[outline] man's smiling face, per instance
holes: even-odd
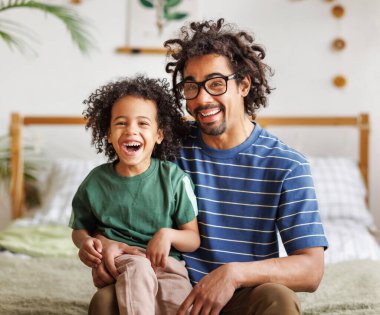
[[[233,124],[238,122],[238,118],[244,116],[244,106],[242,94],[242,84],[237,85],[236,80],[227,80],[227,90],[224,94],[217,96],[210,95],[202,86],[196,98],[187,101],[187,108],[191,115],[195,118],[204,134],[211,136],[220,136],[231,128],[241,128]],[[184,70],[184,81],[202,82],[207,79],[220,76],[228,76],[234,73],[229,63],[228,59],[224,56],[213,54],[209,54],[190,59],[187,63]]]

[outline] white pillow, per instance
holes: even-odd
[[[350,159],[333,157],[310,157],[309,159],[317,196],[321,216],[324,221],[332,220],[351,219],[357,222],[372,227],[374,222],[366,204],[366,189],[358,165]]]
[[[47,188],[45,193],[42,197],[42,201],[41,210],[36,213],[32,221],[37,224],[49,224],[68,225],[72,209],[71,203],[75,193],[84,179],[93,168],[101,163],[97,161],[74,159],[57,159],[52,166],[47,181]]]
[[[367,208],[365,201],[366,191],[358,166],[352,160],[344,158],[335,158],[309,157],[313,177],[321,215],[323,221],[346,219],[351,219],[370,227],[374,227],[373,219]],[[78,187],[91,170],[102,162],[98,161],[75,159],[59,159],[54,162],[49,173],[46,192],[42,197],[42,209],[36,213],[33,220],[37,223],[47,223],[67,225],[71,214],[71,205],[72,199]]]

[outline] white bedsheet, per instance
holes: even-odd
[[[325,232],[329,243],[329,248],[325,253],[325,260],[326,264],[341,262],[356,259],[363,259],[380,260],[380,247],[373,235],[369,232],[368,228],[351,220],[343,220],[339,222],[325,222],[324,225]]]

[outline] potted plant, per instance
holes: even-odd
[[[25,202],[26,207],[29,208],[39,205],[40,200],[37,188],[37,170],[43,167],[43,157],[35,149],[33,145],[26,144],[23,148],[24,162],[23,174],[24,180]],[[1,195],[0,209],[4,209],[9,208],[9,201],[8,188],[10,184],[11,170],[11,155],[10,138],[7,134],[3,136],[0,136],[0,187]]]
[[[25,27],[11,20],[6,19],[2,17],[2,14],[7,11],[23,8],[34,9],[32,10],[40,11],[58,18],[65,26],[69,32],[73,42],[77,46],[81,52],[86,54],[94,47],[92,38],[87,30],[87,23],[71,8],[59,5],[48,4],[40,1],[22,0],[7,0],[9,1],[0,0],[0,37],[10,48],[14,48],[23,53],[29,50],[33,50],[25,39],[32,37],[26,31]]]
[[[34,52],[33,48],[29,45],[28,40],[32,38],[24,26],[7,18],[5,12],[22,8],[38,11],[56,17],[64,24],[70,35],[73,42],[83,54],[87,54],[94,46],[94,42],[87,29],[87,23],[78,15],[76,11],[66,6],[49,4],[41,1],[23,0],[0,0],[0,42],[3,41],[10,49],[14,49],[22,53],[30,51]],[[34,151],[33,146],[27,145],[23,147],[24,165],[24,173],[25,201],[26,205],[32,206],[38,204],[38,194],[36,194],[36,168],[40,166],[38,154]],[[10,199],[9,195],[10,177],[11,167],[10,169],[11,152],[9,135],[0,136],[0,208],[3,214],[6,209],[10,209]]]

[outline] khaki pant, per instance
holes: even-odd
[[[121,315],[165,315],[176,314],[179,307],[192,289],[184,261],[179,261],[172,257],[168,257],[166,268],[158,268],[155,273],[150,262],[146,257],[125,254],[115,259],[115,264],[119,273],[115,286],[118,306]],[[105,314],[102,312],[92,314]],[[111,293],[110,297],[114,297]]]
[[[294,315],[301,314],[300,305],[296,294],[288,288],[279,284],[272,284],[268,283],[252,288],[244,288],[236,291],[232,298],[222,310],[221,315]],[[115,285],[110,285],[98,290],[91,300],[89,311],[89,315],[115,315],[119,314],[114,286]]]
[[[253,288],[244,288],[237,291],[235,293],[231,299],[222,310],[221,315],[241,315],[245,314],[256,315],[296,315],[301,314],[300,304],[295,292],[285,286],[278,284],[266,283]]]

